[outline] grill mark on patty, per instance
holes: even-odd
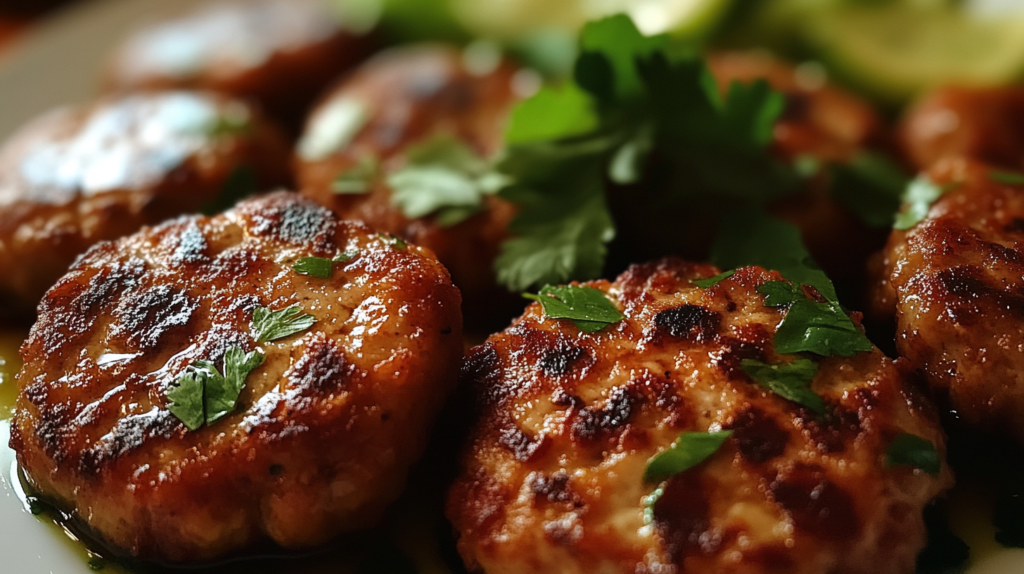
[[[654,322],[658,330],[672,337],[685,339],[703,343],[712,340],[718,330],[721,319],[721,315],[698,305],[686,304],[681,306],[661,311],[655,315]]]

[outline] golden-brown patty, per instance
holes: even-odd
[[[257,102],[272,116],[295,129],[319,92],[342,73],[368,55],[374,44],[369,34],[376,21],[376,11],[354,10],[360,6],[373,6],[372,2],[338,2],[331,0],[233,0],[206,3],[190,12],[139,28],[119,46],[112,58],[106,77],[107,88],[118,91],[181,88],[210,90],[230,94]]]
[[[485,198],[483,211],[451,227],[441,223],[432,215],[409,219],[394,202],[386,176],[405,165],[409,149],[447,136],[487,159],[501,148],[507,114],[520,97],[515,90],[516,68],[504,60],[484,61],[481,65],[454,48],[438,45],[420,45],[393,49],[366,62],[325,97],[310,116],[298,148],[296,170],[301,192],[346,218],[362,220],[374,228],[398,235],[434,251],[452,274],[467,302],[467,321],[479,323],[473,317],[493,311],[502,292],[496,286],[492,267],[514,212],[510,204],[493,196]],[[335,186],[336,179],[368,162],[379,166],[367,193],[339,193]]]
[[[938,163],[926,173],[930,181],[947,192],[930,206],[924,219],[906,231],[894,231],[885,250],[876,282],[874,301],[878,315],[897,316],[897,351],[925,374],[933,389],[946,398],[961,420],[978,427],[1007,433],[1024,444],[1024,186],[997,182],[990,167],[963,159],[951,159]]]
[[[150,224],[230,200],[232,193],[274,188],[288,183],[288,146],[276,128],[268,124],[260,114],[242,102],[206,93],[164,92],[105,98],[91,105],[57,109],[27,124],[0,149],[0,307],[24,312],[32,310],[44,293],[77,257],[98,241],[118,238]]]
[[[183,217],[118,241],[95,245],[47,295],[22,353],[24,364],[10,443],[34,488],[85,522],[106,543],[139,558],[188,563],[207,561],[272,541],[288,549],[318,545],[341,532],[372,526],[403,486],[408,467],[421,453],[433,420],[454,383],[462,351],[460,297],[448,274],[429,251],[373,233],[362,224],[339,221],[327,210],[295,194],[279,193],[247,201],[217,217]],[[169,390],[185,383],[182,377],[208,360],[227,378],[231,351],[264,354],[264,361],[247,376],[235,411],[192,432],[170,411]],[[253,326],[262,308],[277,312],[297,304],[316,321],[310,329],[266,342],[257,341]],[[297,274],[291,266],[304,257],[330,258],[346,253],[349,261],[335,263],[328,279]]]
[[[818,415],[755,384],[742,368],[744,358],[774,363],[795,360],[774,352],[772,339],[786,310],[767,307],[757,288],[782,276],[753,267],[741,269],[711,288],[700,288],[690,281],[718,274],[719,269],[670,259],[631,268],[616,280],[587,283],[605,293],[626,318],[596,333],[584,333],[570,321],[548,318],[535,303],[507,329],[473,350],[463,362],[462,383],[475,399],[480,412],[465,454],[460,477],[449,494],[448,514],[458,532],[460,553],[472,570],[495,574],[550,572],[573,574],[672,572],[678,574],[910,574],[926,538],[921,510],[952,482],[945,464],[937,477],[910,467],[886,465],[888,448],[903,432],[927,439],[942,453],[944,439],[931,404],[909,385],[896,366],[876,349],[847,358],[821,358],[810,388],[825,401],[824,414]],[[685,431],[732,430],[720,450],[701,465],[668,479],[645,524],[645,499],[659,486],[643,480],[648,459],[664,451]]]

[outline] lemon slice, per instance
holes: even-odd
[[[575,32],[590,20],[619,13],[628,13],[644,33],[649,35],[666,32],[697,38],[707,35],[728,11],[733,0],[451,0],[455,15],[471,32],[481,36],[502,40],[515,40],[540,29],[557,29]]]
[[[1003,84],[1017,79],[1024,71],[1024,9],[1020,3],[1003,0],[976,1],[957,6],[947,2],[893,2],[877,4],[834,3],[826,9],[809,11],[805,24],[807,37],[825,62],[843,78],[886,100],[900,101],[939,84],[955,83],[972,86],[987,86]]]

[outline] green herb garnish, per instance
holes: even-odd
[[[902,433],[895,438],[888,448],[886,458],[886,467],[901,466],[910,466],[921,470],[933,476],[939,476],[941,469],[941,460],[937,450],[931,441],[909,433]]]
[[[988,172],[989,178],[993,181],[1009,185],[1024,185],[1024,175],[1019,173],[997,170],[992,170]]]
[[[789,363],[771,364],[751,359],[743,359],[740,364],[742,370],[758,384],[785,399],[803,405],[818,414],[824,414],[825,408],[823,399],[811,390],[810,385],[819,367],[814,361],[807,359],[797,359]]]
[[[304,313],[302,308],[298,303],[281,310],[273,311],[265,307],[256,308],[253,315],[252,334],[258,343],[263,343],[282,339],[309,329],[316,321],[315,317]]]
[[[316,257],[306,257],[298,260],[292,267],[293,271],[300,275],[317,277],[318,278],[330,278],[332,273],[333,263],[331,259]]]
[[[764,305],[775,308],[780,307],[787,307],[800,300],[805,298],[804,292],[800,286],[787,281],[770,281],[763,284],[757,288],[758,293],[764,295]]]
[[[904,210],[897,214],[894,225],[896,230],[907,230],[913,227],[925,219],[932,205],[946,193],[960,186],[956,183],[941,186],[922,175],[913,180],[908,186],[903,197]]]
[[[484,197],[498,192],[506,184],[506,178],[493,170],[491,163],[462,142],[449,136],[435,138],[408,150],[405,165],[388,176],[388,183],[391,190],[391,200],[407,217],[415,219],[429,215],[436,215],[440,224],[446,226],[457,224],[482,209]]]
[[[220,373],[214,364],[208,361],[198,361],[187,369],[185,374],[177,380],[177,386],[169,388],[166,394],[170,401],[169,408],[170,412],[184,423],[189,430],[196,430],[204,424],[210,425],[235,410],[239,396],[245,385],[245,381],[249,374],[263,363],[265,358],[263,354],[255,351],[248,353],[237,347],[230,347],[224,355],[224,375]]]
[[[526,293],[522,296],[541,303],[545,316],[556,319],[569,319],[583,332],[596,332],[625,318],[601,290],[590,287],[568,286],[557,287],[547,286],[537,295]]]
[[[346,263],[358,256],[359,252],[355,250],[351,250],[339,254],[332,259],[333,262],[338,263]]]
[[[845,164],[835,164],[830,167],[830,189],[832,194],[848,208],[854,212],[868,225],[874,227],[889,227],[901,204],[901,198],[910,178],[901,168],[883,156],[865,151]]]
[[[645,469],[643,480],[648,483],[657,483],[667,479],[672,476],[683,472],[700,464],[720,449],[723,444],[732,434],[732,430],[716,432],[690,432],[684,433],[674,442],[670,448],[650,458]]]
[[[385,244],[394,249],[399,250],[405,250],[409,245],[401,238],[390,234],[378,233],[377,235]]]
[[[599,121],[592,97],[574,84],[570,83],[559,89],[546,87],[514,109],[511,115],[505,137],[506,143],[512,145],[541,142],[585,135],[598,128]]]
[[[355,195],[368,193],[372,187],[373,181],[377,174],[378,170],[378,161],[374,158],[369,156],[363,158],[351,168],[338,175],[332,183],[330,190],[336,194],[343,195],[351,194]]]
[[[736,272],[733,269],[732,271],[728,271],[715,276],[703,279],[691,280],[691,283],[701,288],[709,288],[730,277]]]

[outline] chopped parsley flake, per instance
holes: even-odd
[[[821,397],[811,390],[810,385],[819,367],[814,361],[807,359],[797,359],[789,363],[771,364],[751,359],[743,359],[740,365],[742,370],[758,384],[781,397],[804,406],[819,414],[825,414],[825,404]]]
[[[988,173],[989,178],[996,182],[1011,185],[1024,185],[1024,175],[1018,173],[998,170],[993,170]]]
[[[692,280],[691,283],[701,288],[709,288],[730,277],[736,272],[734,271],[728,271],[712,277],[702,279]]]
[[[234,411],[248,375],[262,364],[265,358],[263,354],[255,351],[247,353],[238,347],[230,347],[224,357],[224,374],[218,371],[215,365],[207,361],[198,361],[187,369],[185,374],[177,381],[177,385],[168,389],[167,394],[170,412],[184,423],[189,430],[196,430],[205,424],[210,425]]]
[[[526,293],[524,297],[541,303],[545,316],[556,319],[569,319],[581,330],[589,333],[599,331],[622,320],[624,317],[602,291],[591,287],[569,286],[556,287],[546,286],[537,295]]]
[[[377,236],[387,245],[396,250],[405,250],[409,245],[401,238],[390,234],[379,233]]]
[[[336,263],[346,263],[352,260],[359,255],[359,252],[355,250],[352,250],[341,253],[334,257],[332,261]]]
[[[658,483],[692,468],[700,464],[718,451],[726,440],[731,436],[733,431],[713,432],[690,432],[684,433],[672,444],[670,448],[648,459],[643,478],[646,483]]]
[[[910,466],[921,470],[933,476],[939,476],[941,469],[941,460],[937,450],[931,441],[909,433],[902,433],[895,438],[888,448],[886,458],[886,467],[901,466]]]
[[[259,307],[254,311],[252,325],[252,334],[258,343],[270,342],[291,336],[309,329],[316,321],[315,317],[304,313],[302,308],[298,303],[281,310],[273,311],[265,307]]]
[[[292,268],[298,275],[310,276],[320,278],[330,278],[332,273],[333,265],[333,260],[319,257],[306,257],[298,260]]]

